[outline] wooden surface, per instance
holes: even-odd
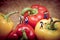
[[[46,7],[47,8],[49,12],[52,17],[55,17],[60,19],[60,1],[58,0],[4,0],[0,1],[0,12],[7,13],[14,12],[15,11],[19,11],[20,13],[17,13],[11,16],[10,16],[13,21],[15,23],[15,27],[19,22],[19,18],[21,11],[23,8],[30,7],[30,6],[35,4],[39,4]]]

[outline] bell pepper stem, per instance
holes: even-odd
[[[9,16],[18,12],[19,11],[14,11],[16,12],[9,13],[5,15],[4,16],[5,19],[8,19]]]
[[[28,40],[25,30],[22,30],[23,35],[22,38],[22,39],[27,40]]]
[[[58,22],[60,22],[60,20],[53,21],[53,20],[50,16],[51,22],[50,20],[50,24],[47,25],[48,29],[52,30],[56,30],[58,28],[55,27],[55,23]],[[48,27],[48,25],[49,25],[49,26]]]
[[[31,14],[37,14],[38,12],[38,10],[36,9],[28,8],[24,8],[21,13],[23,16],[24,14],[24,13],[28,11],[29,12],[28,15]]]
[[[51,29],[54,30],[56,29],[54,25],[56,22],[60,22],[60,20],[57,20],[51,23]]]

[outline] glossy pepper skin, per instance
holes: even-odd
[[[9,33],[12,29],[14,25],[15,24],[11,21],[13,20],[10,20],[9,16],[15,13],[13,12],[11,13],[10,13],[6,15],[5,15],[1,13],[0,14],[0,39],[4,39]]]
[[[38,9],[38,13],[41,14],[44,19],[46,18],[47,20],[50,16],[48,9],[44,6],[43,6],[36,4],[37,5],[32,5],[31,8],[36,9],[34,8]]]
[[[6,40],[18,40],[18,36],[15,30],[12,30],[8,35],[6,38]]]
[[[26,8],[22,10],[22,14],[24,17],[26,21],[27,19],[28,23],[29,24],[30,24],[34,29],[36,24],[39,20],[44,19],[48,19],[50,16],[48,11],[46,7],[38,5],[32,5],[31,8]]]
[[[26,34],[27,37],[25,38],[29,40],[34,40],[35,39],[35,35],[33,30],[30,25],[26,24],[20,24],[16,27],[18,27],[16,33],[17,31],[17,33],[21,38],[23,34],[22,30],[24,30]]]
[[[19,23],[16,28],[16,32],[20,38],[20,40],[35,40],[35,33],[32,27],[26,23],[25,22],[23,23]],[[20,20],[21,20],[21,19],[20,18]]]
[[[60,30],[59,32],[60,28],[60,20],[56,18],[51,18],[53,19],[49,18],[48,20],[46,19],[40,20],[37,24],[35,28],[35,33],[38,39],[41,40],[60,40]]]

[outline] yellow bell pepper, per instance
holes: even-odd
[[[15,12],[11,13],[10,13],[6,15],[5,15],[1,13],[0,14],[0,37],[3,36],[7,36],[12,29],[14,25],[15,24],[11,21],[13,20],[10,20],[9,16],[15,13]]]
[[[35,28],[35,33],[38,39],[41,40],[59,40],[60,38],[60,20],[56,18],[51,18],[53,19],[49,18],[51,19],[46,20],[48,19],[43,19],[38,22]]]

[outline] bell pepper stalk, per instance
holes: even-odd
[[[56,18],[50,18],[47,20],[48,19],[43,19],[39,21],[36,25],[35,29],[35,33],[38,39],[41,40],[59,40],[60,38],[60,31],[59,33],[60,29],[60,20]],[[42,26],[41,27],[41,25],[42,25]]]
[[[24,30],[22,30],[23,35],[22,36],[21,40],[28,40],[27,36]]]
[[[23,9],[21,13],[22,13],[23,16],[25,12],[28,11],[28,14],[26,15],[34,14],[34,15],[38,13],[37,9],[28,8],[24,8],[26,9]],[[31,12],[31,13],[30,14],[30,12]]]
[[[0,38],[4,39],[2,38],[6,36],[7,36],[12,29],[14,25],[15,24],[11,21],[13,20],[10,20],[9,16],[16,13],[18,11],[10,13],[9,13],[5,15],[1,13],[0,14]]]
[[[5,15],[1,15],[4,16],[5,19],[8,20],[9,16],[18,12],[17,10],[16,12],[12,12]]]
[[[50,24],[47,24],[48,29],[53,30],[57,30],[56,26],[55,28],[56,25],[55,24],[56,22],[60,22],[60,20],[53,21],[52,17],[50,23]],[[50,25],[50,27],[48,26],[49,25]]]
[[[16,28],[16,32],[18,35],[20,39],[21,40],[34,40],[35,38],[35,34],[33,29],[29,24],[25,23],[23,17],[21,15],[19,18],[20,19],[20,23],[18,24],[17,24]]]

